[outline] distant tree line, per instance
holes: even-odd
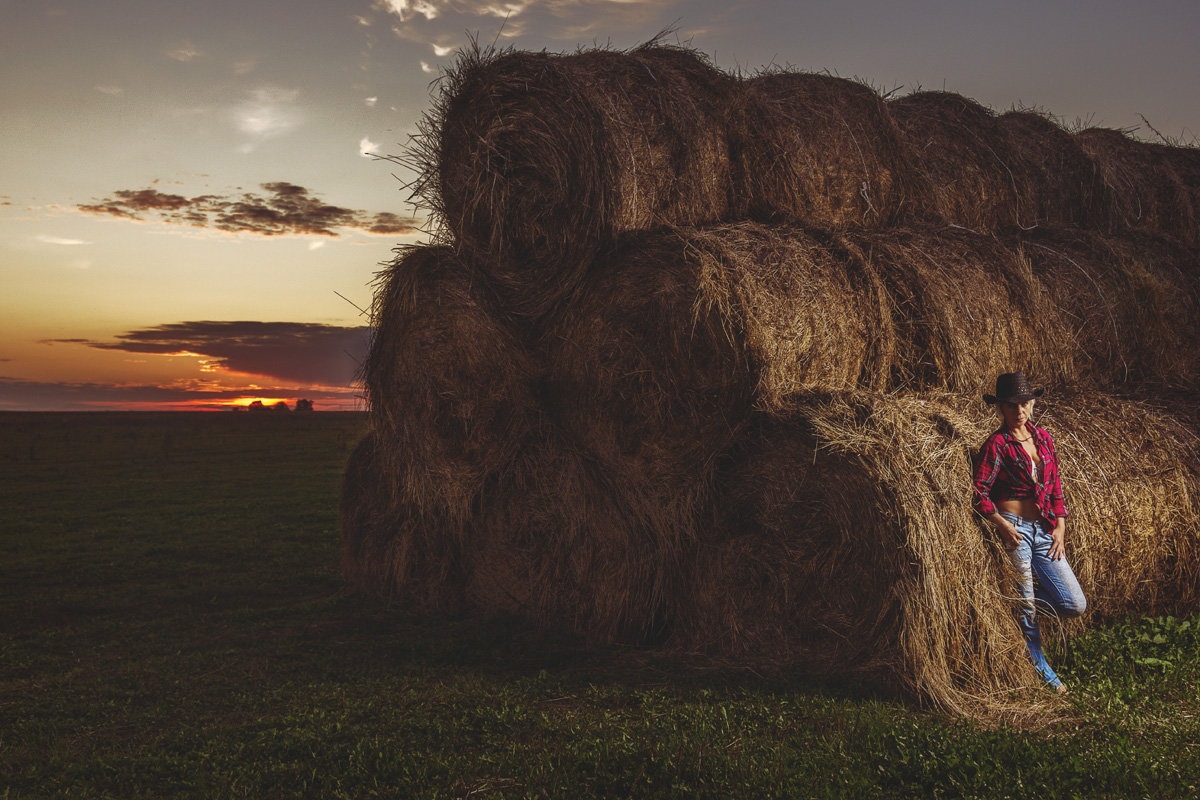
[[[271,411],[276,412],[294,412],[299,413],[312,412],[314,409],[313,401],[309,399],[298,399],[293,410],[288,406],[286,402],[282,400],[270,405],[266,405],[260,400],[256,400],[245,407],[247,411],[258,413]],[[233,410],[240,410],[240,407],[234,406]]]

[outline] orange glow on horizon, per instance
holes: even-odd
[[[169,412],[174,411],[213,412],[246,411],[256,400],[262,402],[265,410],[274,410],[275,405],[281,401],[287,403],[289,411],[295,411],[296,399],[247,396],[230,399],[199,399],[168,401],[134,401],[114,402],[96,401],[83,403],[88,408],[76,410]],[[318,398],[314,403],[314,411],[366,411],[360,398],[331,398]]]
[[[290,407],[294,407],[296,402],[296,398],[249,396],[245,396],[226,400],[216,401],[196,401],[199,403],[210,405],[216,405],[226,407],[234,407],[247,408],[257,402],[266,407],[276,406],[279,402],[284,402]]]

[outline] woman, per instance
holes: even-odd
[[[1001,374],[996,381],[995,395],[984,394],[985,403],[996,405],[1003,424],[983,444],[974,473],[975,507],[998,531],[1017,571],[1023,606],[1019,619],[1029,654],[1040,676],[1059,693],[1067,691],[1044,657],[1036,615],[1038,604],[1063,618],[1081,615],[1086,609],[1086,600],[1065,555],[1064,541],[1067,512],[1064,504],[1058,465],[1051,435],[1030,422],[1035,402],[1043,393],[1042,389],[1032,391],[1023,372]]]

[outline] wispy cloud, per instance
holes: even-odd
[[[421,70],[425,73],[430,74],[436,73],[437,69],[425,60],[420,61],[420,66]]]
[[[508,39],[515,39],[528,33],[551,39],[572,39],[583,33],[596,31],[646,33],[660,28],[678,18],[678,12],[672,9],[683,0],[519,0],[512,2],[497,0],[374,0],[373,10],[392,16],[394,33],[407,40],[429,44],[438,58],[450,55],[462,39],[462,31],[482,28],[485,39],[495,35]]]
[[[378,98],[374,96],[364,98],[364,104],[369,108],[374,108],[377,104]]]
[[[247,99],[234,108],[232,114],[237,130],[251,137],[252,142],[242,148],[247,153],[259,142],[285,135],[300,126],[303,121],[303,116],[296,103],[299,94],[298,90],[290,90],[277,87],[261,87],[252,91]]]
[[[103,94],[110,96],[118,96],[123,94],[123,88],[119,86],[107,84],[93,86],[95,90]]]
[[[109,341],[69,339],[45,340],[46,344],[73,343],[98,349],[150,355],[173,356],[191,355],[200,358],[206,371],[258,376],[298,384],[335,387],[352,385],[369,343],[369,328],[336,326],[316,323],[244,321],[185,321],[126,332]]]
[[[202,55],[201,51],[192,44],[188,42],[183,42],[169,46],[165,53],[171,59],[182,62],[189,62]]]
[[[418,220],[386,212],[371,213],[325,203],[303,186],[285,182],[273,182],[260,185],[266,194],[250,193],[224,196],[208,194],[191,197],[163,192],[153,188],[114,191],[111,196],[77,207],[87,213],[139,220],[157,221],[218,230],[230,233],[246,233],[266,236],[291,235],[311,235],[338,236],[340,231],[352,231],[381,235],[406,235],[418,232]]]
[[[92,244],[92,242],[84,240],[47,235],[36,235],[36,240],[42,243],[63,246],[75,246]]]
[[[451,5],[444,0],[382,0],[380,5],[399,17],[401,21],[422,17],[426,20],[433,20],[441,16],[442,8]]]

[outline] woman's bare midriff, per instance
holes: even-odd
[[[1035,498],[1023,498],[1019,499],[1013,499],[996,501],[995,505],[998,511],[1014,514],[1028,520],[1038,520],[1041,516]]]

